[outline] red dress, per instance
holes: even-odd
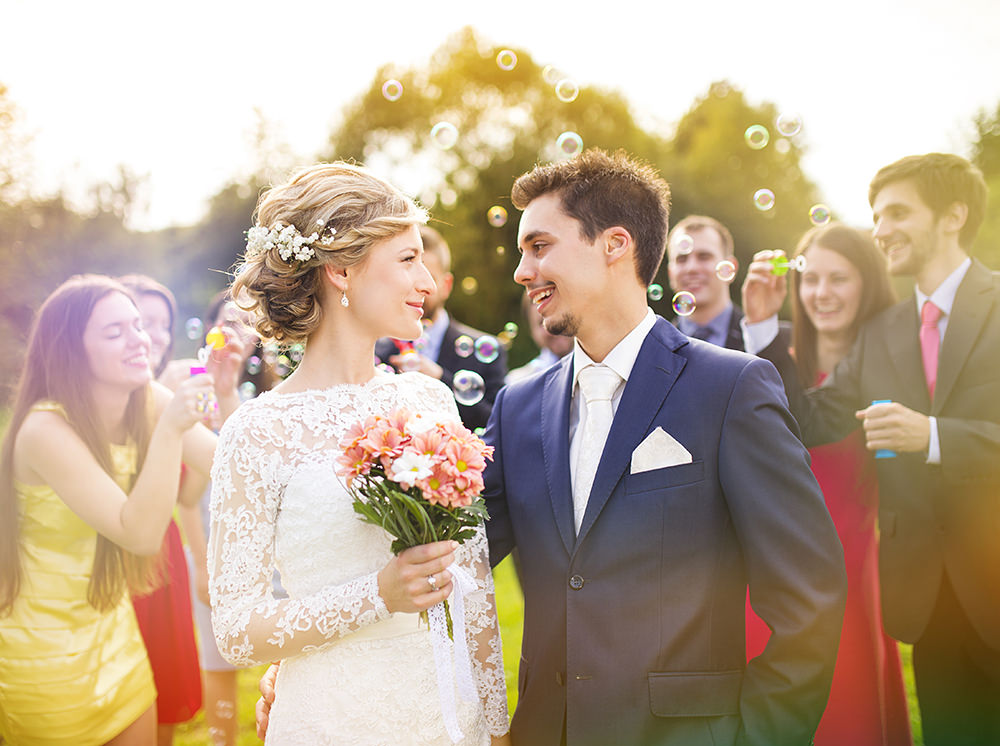
[[[878,502],[877,477],[873,457],[865,447],[862,431],[859,427],[842,441],[810,449],[813,471],[821,488],[844,550],[848,588],[844,621],[829,701],[815,735],[815,746],[910,746],[912,740],[901,666],[896,642],[886,635],[882,627],[878,578],[876,523]],[[771,631],[752,610],[747,600],[747,660],[763,652]]]
[[[193,622],[187,566],[179,530],[175,522],[171,520],[166,532],[161,552],[164,556],[164,585],[147,595],[133,598],[133,605],[152,668],[157,692],[157,723],[168,724],[184,722],[193,718],[202,705],[202,690],[199,662],[193,627]]]

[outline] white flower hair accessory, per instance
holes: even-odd
[[[245,255],[246,259],[254,258],[276,247],[282,260],[289,262],[293,260],[304,262],[316,256],[312,244],[319,239],[319,233],[315,232],[307,237],[302,236],[293,225],[284,226],[280,221],[271,228],[266,228],[259,226],[255,226],[246,231],[247,241]],[[330,228],[324,240],[331,240],[336,233],[336,228]]]

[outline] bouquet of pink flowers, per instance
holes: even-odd
[[[394,554],[416,545],[446,540],[462,543],[474,535],[475,527],[489,516],[481,496],[486,458],[492,458],[493,449],[458,422],[439,422],[427,416],[399,409],[386,416],[374,416],[352,426],[339,443],[343,450],[337,473],[347,479],[347,486],[354,499],[353,507],[363,521],[382,527],[395,538],[390,547]]]

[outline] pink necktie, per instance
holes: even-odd
[[[939,348],[940,344],[940,336],[938,328],[938,322],[942,315],[942,311],[929,300],[924,303],[921,312],[921,324],[919,334],[925,378],[931,400],[933,400],[937,374]]]

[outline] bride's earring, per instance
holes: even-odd
[[[340,302],[341,305],[346,308],[350,306],[349,300],[346,295],[346,292],[342,292],[342,296]]]

